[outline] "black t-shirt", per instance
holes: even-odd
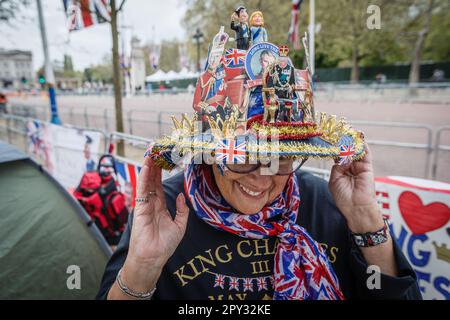
[[[243,238],[233,234],[215,229],[198,218],[187,200],[190,211],[186,233],[173,255],[168,261],[161,274],[153,299],[199,299],[222,300],[249,300],[270,299],[273,295],[273,285],[272,281],[274,258],[277,242],[276,237],[256,240]],[[301,201],[297,223],[305,228],[311,235],[325,250],[336,274],[346,299],[422,299],[416,280],[415,273],[396,244],[394,244],[395,257],[398,269],[398,278],[381,274],[380,289],[368,290],[366,283],[372,273],[367,273],[367,265],[360,251],[351,240],[345,219],[335,206],[327,185],[326,181],[306,172],[298,171],[297,176],[299,184]],[[116,251],[108,262],[97,298],[106,300],[107,294],[127,256],[132,218],[130,214],[129,222]],[[180,192],[184,192],[182,173],[163,182],[169,212],[174,216],[175,212],[175,199]]]

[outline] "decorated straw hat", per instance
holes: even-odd
[[[313,86],[309,69],[296,69],[288,57],[289,48],[266,42],[256,44],[246,51],[233,48],[226,48],[228,37],[222,28],[213,40],[204,72],[199,77],[194,95],[192,115],[185,114],[180,118],[173,117],[174,129],[171,135],[166,136],[156,141],[147,152],[163,169],[172,169],[183,161],[207,161],[243,163],[263,157],[275,157],[299,159],[316,158],[331,159],[342,164],[361,159],[364,154],[364,137],[362,133],[353,129],[344,118],[339,119],[335,116],[316,112],[314,106]],[[303,40],[306,55],[308,54],[306,35]]]

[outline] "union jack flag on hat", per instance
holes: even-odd
[[[338,164],[341,165],[345,165],[352,162],[353,157],[355,154],[355,147],[353,139],[352,139],[348,137],[344,136],[341,140],[339,144],[340,146],[340,152],[338,160]]]
[[[246,51],[233,48],[232,48],[225,50],[225,56],[224,54],[225,59],[225,63],[227,67],[232,68],[237,68],[244,67],[245,61]]]
[[[226,139],[218,141],[218,143],[215,149],[216,160],[219,162],[228,163],[245,163],[246,159],[246,141],[243,139],[236,139],[230,138],[232,139]]]

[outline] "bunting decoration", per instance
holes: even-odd
[[[299,28],[299,17],[300,7],[303,1],[304,0],[292,0],[291,21],[290,29],[289,30],[288,41],[292,44],[294,49],[297,50],[301,49],[300,45]]]
[[[68,28],[69,32],[80,30],[94,25],[99,24],[110,21],[111,13],[108,0],[63,0],[64,9],[68,20]]]

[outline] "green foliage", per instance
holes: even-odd
[[[113,73],[112,60],[110,55],[106,55],[102,60],[105,61],[101,64],[93,65],[85,69],[83,73],[83,81],[101,81],[105,83],[113,83]]]
[[[418,35],[424,24],[426,11],[431,0],[318,0],[316,4],[316,24],[321,26],[316,35],[316,53],[315,60],[317,68],[344,67],[352,66],[355,57],[357,65],[362,66],[384,65],[410,62]],[[230,28],[230,17],[237,4],[243,3],[250,14],[257,9],[263,12],[270,42],[277,44],[286,44],[290,21],[291,1],[267,0],[249,0],[245,1],[225,0],[185,0],[188,8],[184,17],[183,24],[188,32],[189,53],[192,59],[196,60],[196,47],[192,40],[192,36],[198,27],[205,35],[201,50],[202,57],[206,56],[209,44],[222,25],[230,36],[234,38],[234,32]],[[438,61],[448,61],[450,56],[450,0],[433,0],[433,8],[430,28],[423,50],[423,60]],[[368,5],[378,5],[381,10],[381,29],[367,29],[367,19],[370,15],[367,11]],[[309,23],[309,1],[305,0],[301,7],[300,16],[300,35],[305,32]],[[304,59],[303,50],[294,53],[291,46],[291,57],[296,66],[301,66]]]
[[[73,58],[69,55],[65,54],[64,57],[63,67],[65,72],[73,72],[74,70],[72,59]]]
[[[9,23],[19,17],[19,14],[22,9],[30,4],[30,0],[0,0],[0,23],[3,22]]]
[[[167,41],[167,40],[162,42],[161,47],[159,64],[159,68],[164,71],[167,72],[171,70],[180,71],[180,62],[179,43],[177,40]]]
[[[424,60],[439,61],[450,61],[450,2],[448,2],[446,8],[442,8],[436,15],[434,15],[431,21],[431,25],[430,32],[427,38],[425,45],[423,57]]]

